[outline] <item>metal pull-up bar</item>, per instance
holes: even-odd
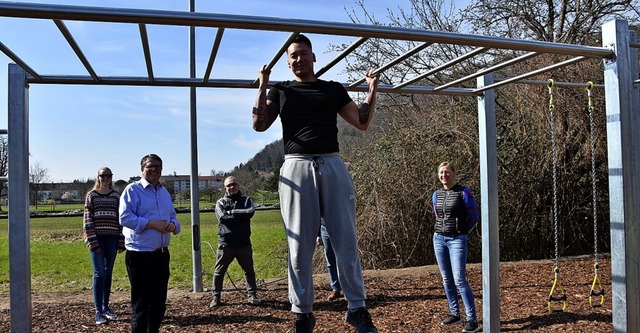
[[[384,65],[373,71],[373,74],[378,74],[385,71],[395,65],[419,52],[432,44],[431,42],[426,42],[419,45],[405,53],[397,57],[391,61]],[[350,85],[349,87],[354,87],[359,85],[365,82],[367,79],[363,77]]]
[[[348,55],[351,53],[366,41],[369,38],[361,37],[353,43],[337,56],[326,65],[319,70],[315,74],[316,78],[320,77],[323,74],[334,66]]]
[[[218,28],[214,41],[209,59],[205,72],[203,80],[204,83],[207,83],[210,77],[211,72],[213,68],[213,65],[217,56],[218,51],[220,46],[225,29],[223,28]]]
[[[394,86],[394,89],[399,89],[404,87],[410,84],[418,81],[440,71],[450,67],[470,58],[476,55],[484,52],[488,50],[487,46],[474,49],[473,51],[472,51],[458,57],[440,65],[435,67],[430,70],[415,77],[398,85]]]
[[[79,59],[94,81],[98,81],[98,77],[88,60],[64,23],[60,20],[53,20],[55,24],[58,28],[67,41],[67,42],[73,50]]]
[[[275,65],[282,55],[286,50],[295,38],[296,37],[301,33],[298,32],[292,32],[276,53],[272,58],[270,62],[266,65],[266,70],[271,70]],[[259,79],[256,79],[253,83],[253,85],[257,86],[259,82]]]

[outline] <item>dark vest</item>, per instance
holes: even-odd
[[[449,235],[454,235],[467,233],[467,214],[462,193],[464,187],[458,184],[454,185],[450,190],[440,189],[435,192],[436,196],[435,209],[436,221],[434,231],[440,234]]]

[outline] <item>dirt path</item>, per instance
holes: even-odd
[[[500,307],[501,331],[536,332],[612,332],[610,273],[609,257],[600,259],[600,274],[606,293],[604,306],[592,309],[588,303],[588,294],[593,278],[593,269],[590,257],[567,258],[561,262],[561,281],[567,293],[568,306],[565,312],[547,313],[547,298],[553,281],[552,260],[504,263],[500,267]],[[264,304],[257,307],[246,305],[244,292],[230,291],[223,293],[224,306],[214,309],[208,307],[211,297],[209,293],[193,293],[186,289],[170,289],[167,312],[163,326],[163,332],[291,332],[293,318],[287,296],[286,280],[268,281],[261,286],[259,295]],[[365,271],[368,298],[367,305],[380,332],[461,332],[462,324],[444,328],[439,323],[448,313],[440,276],[435,265],[394,270]],[[76,293],[39,293],[33,295],[33,332],[129,332],[130,309],[127,292],[114,292],[112,307],[121,316],[107,325],[95,327],[90,292]],[[354,332],[342,319],[346,306],[345,300],[331,302],[324,300],[329,290],[326,274],[315,277],[316,299],[314,310],[317,320],[315,332]],[[468,268],[468,277],[476,296],[479,319],[482,322],[482,274],[480,264],[470,264]],[[10,319],[7,294],[0,297],[0,332],[10,332]]]

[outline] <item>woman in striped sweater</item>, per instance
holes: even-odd
[[[125,249],[124,244],[124,237],[122,233],[122,227],[119,223],[119,216],[118,212],[120,195],[112,186],[112,172],[107,166],[99,169],[93,189],[87,193],[84,209],[83,228],[83,234],[85,242],[90,252],[94,272],[92,285],[95,309],[95,321],[97,325],[106,324],[108,319],[114,319],[118,316],[109,309],[109,301],[113,267],[117,252],[121,252]]]

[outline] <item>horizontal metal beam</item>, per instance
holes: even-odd
[[[475,97],[484,95],[482,92],[477,92],[472,89],[464,88],[451,88],[439,91],[435,91],[434,86],[406,86],[400,89],[394,87],[394,86],[386,84],[379,84],[377,90],[378,93],[404,94],[414,94],[437,95],[466,96],[471,96]],[[345,83],[342,83],[348,91],[361,92],[368,92],[369,88],[367,84],[363,84],[355,87],[352,87]]]
[[[512,78],[506,79],[484,87],[473,90],[477,92],[482,92],[489,89],[493,89],[507,84],[520,81],[524,79],[556,69],[572,64],[588,59],[588,58],[582,56],[562,61],[564,62],[559,63],[532,71]]]
[[[94,81],[90,76],[42,76],[39,80],[32,77],[27,78],[28,83],[72,85],[87,85],[140,86],[171,87],[191,87],[214,88],[239,88],[256,89],[257,85],[254,80],[240,79],[223,79],[209,80],[205,82],[202,78],[155,78],[152,82],[146,77],[100,77],[99,82]],[[435,92],[434,87],[426,86],[410,86],[399,89],[394,89],[392,85],[378,84],[378,92],[385,93],[428,94],[460,95],[463,96],[477,96],[483,94],[467,88],[451,88]],[[348,91],[357,92],[368,92],[368,85],[365,84],[353,87],[348,83],[341,83]],[[269,87],[275,83],[270,82]]]
[[[155,10],[113,8],[25,3],[19,3],[0,1],[0,16],[23,18],[129,23],[226,28],[289,32],[294,31],[345,36],[407,40],[483,47],[591,57],[606,58],[613,56],[613,50],[605,48],[548,42],[485,36],[376,25],[366,25],[350,23],[254,16]]]
[[[584,83],[568,82],[554,81],[554,86],[563,87],[587,88],[589,84],[582,82]],[[511,83],[521,84],[536,85],[543,85],[547,86],[550,82],[547,80],[518,80]],[[604,84],[593,84],[593,88],[597,88],[601,89],[605,87]],[[494,81],[499,82],[507,79],[497,78]]]
[[[482,76],[486,74],[495,72],[500,69],[513,65],[520,62],[539,55],[539,53],[535,52],[531,52],[509,60],[481,70],[477,72],[442,85],[435,88],[436,91],[441,90],[454,85]]]

